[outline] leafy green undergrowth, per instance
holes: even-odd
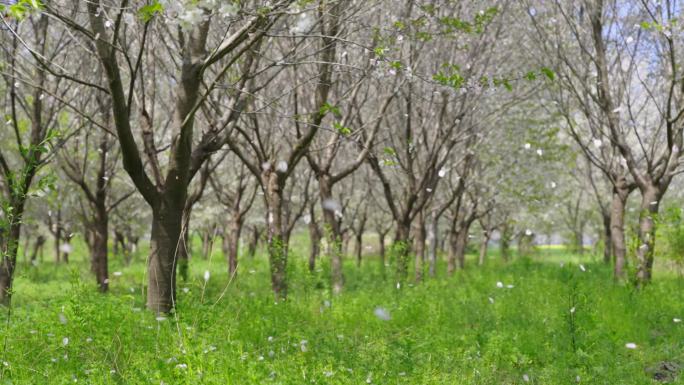
[[[520,258],[507,264],[491,261],[484,267],[471,266],[447,279],[440,264],[440,277],[418,284],[405,283],[398,288],[389,269],[384,276],[377,260],[368,259],[359,271],[351,262],[346,268],[346,293],[333,298],[329,293],[325,266],[311,275],[303,258],[292,257],[288,302],[275,304],[269,288],[268,266],[264,257],[242,261],[237,278],[229,280],[222,258],[192,260],[190,281],[178,283],[178,312],[162,319],[144,310],[144,261],[127,268],[113,261],[110,295],[97,294],[84,262],[65,266],[41,265],[35,272],[27,268],[18,276],[11,319],[2,318],[2,384],[502,384],[652,384],[652,374],[645,371],[661,362],[684,363],[684,324],[674,321],[684,317],[684,301],[679,278],[662,276],[641,292],[613,282],[610,269],[597,262],[569,263],[576,258],[556,256],[552,263]],[[208,281],[203,280],[205,270],[211,273]]]

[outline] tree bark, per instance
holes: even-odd
[[[109,280],[108,277],[108,235],[107,214],[106,211],[103,213],[98,213],[98,220],[93,225],[93,235],[92,256],[93,270],[95,274],[98,287],[100,292],[107,292]]]
[[[321,240],[322,237],[321,232],[317,222],[313,218],[313,212],[311,221],[308,226],[310,239],[310,252],[308,262],[308,268],[310,272],[315,271],[316,261],[319,257],[320,252]]]
[[[426,237],[425,220],[424,216],[422,212],[420,212],[417,217],[416,229],[415,234],[415,258],[414,267],[415,271],[414,273],[416,282],[422,282],[424,273],[423,269],[425,258],[425,249]]]
[[[410,223],[405,221],[398,222],[394,240],[391,251],[396,261],[396,274],[399,282],[403,282],[406,278],[408,274],[408,270],[410,247]]]
[[[638,238],[639,242],[636,253],[637,265],[636,279],[637,287],[642,287],[650,282],[652,275],[652,269],[654,258],[654,250],[656,230],[655,221],[655,216],[657,216],[660,202],[661,194],[658,188],[654,186],[649,186],[641,191],[642,195],[639,218]]]
[[[604,264],[609,265],[611,264],[613,253],[612,249],[611,230],[611,216],[610,212],[602,214],[602,218],[603,228],[602,237],[604,241],[603,260]]]
[[[265,196],[267,201],[268,247],[269,260],[270,268],[272,289],[277,301],[286,299],[287,295],[287,269],[288,247],[285,234],[283,220],[283,195],[282,182],[277,173],[269,169],[264,171],[263,179],[267,188]]]
[[[491,237],[491,232],[487,230],[483,230],[483,237],[480,246],[479,254],[479,258],[478,265],[483,266],[485,262],[488,249],[488,244]]]
[[[437,254],[438,242],[438,218],[434,213],[431,217],[429,230],[427,234],[428,249],[429,267],[429,273],[430,277],[435,277],[436,275]]]
[[[147,307],[155,313],[169,313],[175,305],[176,297],[176,275],[177,259],[179,254],[181,235],[182,214],[185,199],[180,199],[177,204],[168,203],[163,201],[159,206],[153,209],[153,215],[150,248],[150,255],[148,261],[148,278]]]
[[[334,208],[335,205],[329,203],[334,202],[332,195],[332,185],[326,176],[321,176],[318,178],[319,186],[319,192],[324,223],[324,231],[327,243],[327,253],[330,259],[331,273],[331,283],[333,294],[338,294],[342,292],[344,281],[343,267],[342,236],[340,226]]]
[[[242,220],[239,213],[233,214],[233,218],[231,218],[228,228],[227,234],[224,234],[224,243],[227,239],[227,259],[229,276],[232,277],[236,274],[238,262],[239,243],[242,227]]]
[[[0,266],[0,303],[7,307],[10,303],[12,293],[13,275],[16,265],[16,260],[18,249],[18,243],[20,238],[21,228],[21,222],[14,222],[9,225],[9,230],[4,238],[2,262]],[[17,211],[20,219],[23,212],[24,203],[22,203],[19,207],[13,206]]]
[[[254,258],[256,253],[256,250],[258,245],[259,239],[261,236],[261,232],[257,226],[254,224],[251,228],[251,237],[250,237],[247,249],[247,254],[250,258]]]

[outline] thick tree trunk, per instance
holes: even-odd
[[[484,231],[483,232],[483,237],[481,241],[479,253],[479,258],[478,265],[483,266],[485,262],[488,249],[488,244],[491,237],[491,232],[486,230]]]
[[[624,215],[626,203],[629,193],[629,189],[616,187],[613,191],[611,206],[610,219],[611,226],[610,231],[610,238],[615,260],[614,271],[614,277],[616,280],[625,278],[626,249],[624,223]]]
[[[147,306],[150,310],[156,313],[169,313],[175,305],[176,295],[176,274],[177,260],[180,248],[183,202],[175,206],[168,204],[162,204],[153,210],[153,214],[150,247],[150,255],[148,261],[148,271]],[[182,198],[181,202],[186,201]]]
[[[437,254],[438,240],[438,219],[434,213],[431,217],[429,229],[427,233],[428,252],[429,264],[429,273],[430,277],[435,277],[436,275]]]
[[[649,186],[641,191],[642,196],[639,219],[638,239],[639,243],[636,253],[637,263],[636,282],[638,287],[642,287],[650,282],[652,275],[652,268],[654,260],[654,250],[656,230],[655,219],[658,213],[661,195],[660,191],[654,186]]]
[[[426,237],[425,220],[422,212],[418,214],[418,220],[416,224],[415,239],[415,250],[414,273],[416,282],[422,282],[424,273],[423,269],[425,258],[425,249]]]

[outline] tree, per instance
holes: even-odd
[[[251,69],[250,49],[256,46],[293,0],[278,1],[254,13],[229,11],[225,16],[238,18],[230,27],[216,26],[223,30],[222,37],[214,48],[207,49],[212,24],[217,24],[217,17],[210,17],[224,10],[202,8],[195,2],[181,5],[181,16],[186,16],[178,34],[175,50],[168,51],[180,65],[171,103],[175,106],[170,124],[170,142],[165,152],[167,163],[164,171],[159,160],[154,130],[160,126],[148,109],[155,106],[155,92],[146,90],[143,79],[147,73],[156,73],[159,62],[150,62],[150,39],[158,44],[171,37],[163,33],[163,28],[152,28],[158,9],[145,5],[138,11],[139,21],[135,26],[122,22],[129,7],[128,0],[119,5],[99,0],[86,3],[89,28],[82,25],[81,21],[48,4],[46,11],[82,36],[86,42],[94,48],[107,80],[107,92],[111,98],[112,114],[122,154],[124,168],[140,193],[152,209],[151,251],[148,261],[147,307],[155,313],[168,313],[175,305],[177,256],[181,237],[182,219],[191,180],[208,158],[225,144],[241,112],[244,98],[243,89]],[[231,112],[204,132],[197,144],[193,144],[195,120],[198,112],[205,104],[209,95],[223,79],[227,72],[236,68],[235,63],[244,59],[237,81],[229,83],[236,91],[229,102]],[[137,98],[140,102],[137,106],[139,113],[139,124],[143,135],[144,153],[148,160],[145,165],[133,131],[132,119],[136,118],[134,102]],[[204,79],[214,69],[214,79],[205,86]],[[138,42],[134,42],[126,37],[137,33]],[[120,65],[122,57],[129,66]],[[77,13],[75,4],[72,14]]]

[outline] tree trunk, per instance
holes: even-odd
[[[362,259],[362,255],[363,249],[362,251],[363,244],[362,240],[363,236],[363,231],[359,231],[358,233],[355,233],[355,254],[357,263],[357,267],[361,268]]]
[[[147,308],[156,313],[169,313],[175,305],[176,295],[176,276],[177,258],[179,254],[179,243],[181,239],[181,233],[183,206],[184,198],[176,205],[162,203],[153,210],[152,225],[150,247],[150,255],[148,261],[148,279]]]
[[[661,195],[660,191],[654,186],[649,186],[641,191],[642,197],[640,210],[638,236],[639,244],[636,253],[637,263],[636,282],[638,287],[642,287],[650,282],[652,274],[652,268],[654,260],[654,250],[656,230],[655,221],[655,217],[658,213]]]
[[[12,292],[13,276],[16,265],[16,260],[18,249],[18,243],[20,238],[21,228],[21,221],[10,223],[8,232],[3,238],[2,262],[0,266],[0,304],[7,306],[10,304]],[[18,218],[21,218],[23,211],[23,203],[18,211]]]
[[[448,241],[447,267],[447,272],[449,276],[453,275],[456,269],[457,251],[457,234],[455,230],[450,233]]]
[[[339,224],[337,220],[334,204],[330,204],[333,200],[331,186],[329,180],[325,177],[318,177],[321,204],[324,223],[324,231],[328,245],[327,249],[327,253],[330,259],[331,273],[331,283],[333,294],[338,294],[342,292],[344,281],[342,253],[342,236]]]
[[[35,266],[37,262],[38,256],[40,253],[41,257],[41,261],[42,259],[43,249],[45,241],[45,238],[41,235],[39,235],[36,239],[33,250],[32,255],[31,253],[30,264],[33,266]]]
[[[584,255],[583,231],[582,226],[578,225],[578,227],[574,232],[574,236],[575,240],[574,240],[576,252],[580,255]]]
[[[385,242],[387,233],[382,231],[378,231],[379,250],[380,262],[380,270],[383,276],[384,277],[385,277],[385,273],[386,253],[386,249]]]
[[[483,266],[485,262],[488,249],[488,244],[491,237],[491,232],[487,230],[483,230],[483,237],[480,245],[479,256],[479,260],[478,262],[480,266]]]
[[[414,267],[415,271],[414,273],[416,282],[421,282],[423,279],[423,267],[425,259],[425,248],[426,236],[425,221],[424,216],[421,211],[418,215],[415,234],[415,258]]]
[[[239,243],[242,225],[242,220],[239,213],[234,213],[229,225],[228,232],[224,236],[228,243],[227,248],[227,259],[229,276],[231,277],[235,275],[237,271],[238,259]]]
[[[188,281],[189,260],[191,253],[190,244],[191,240],[189,234],[190,234],[189,227],[192,205],[187,205],[184,210],[182,219],[181,236],[182,239],[179,245],[178,252],[178,273],[183,281]]]
[[[259,239],[261,235],[261,231],[258,229],[256,225],[253,225],[251,229],[251,236],[248,245],[247,250],[247,254],[250,258],[254,258],[256,253],[256,251]]]
[[[91,246],[92,260],[92,269],[95,274],[98,287],[101,292],[107,292],[109,280],[108,277],[108,238],[109,234],[108,223],[108,215],[104,201],[98,203],[96,210],[96,217],[91,229],[93,237]]]
[[[427,234],[428,249],[429,265],[429,273],[430,277],[435,277],[436,275],[437,254],[438,240],[438,219],[434,213],[431,217],[430,224],[430,228]]]
[[[460,230],[457,234],[455,247],[456,257],[458,264],[459,269],[465,269],[465,256],[468,240],[468,228],[464,226]]]
[[[395,237],[391,251],[396,261],[396,274],[399,282],[403,282],[406,278],[408,274],[408,270],[410,247],[409,241],[410,231],[410,223],[402,222],[398,222]]]
[[[612,249],[611,232],[611,216],[610,211],[602,214],[603,230],[602,237],[604,241],[603,263],[610,266],[612,258],[613,253]]]
[[[318,258],[320,253],[321,237],[321,231],[319,227],[317,222],[313,218],[313,212],[311,221],[308,226],[309,230],[310,240],[310,252],[308,262],[308,268],[311,273],[315,270],[316,261]]]
[[[287,295],[287,269],[288,247],[284,233],[283,218],[283,209],[282,184],[276,173],[270,170],[266,170],[263,177],[266,182],[267,189],[266,193],[268,217],[267,219],[268,229],[268,249],[272,289],[277,301],[286,299]]]
[[[501,254],[504,261],[507,262],[510,260],[510,250],[511,234],[512,230],[508,224],[502,226],[500,234],[500,244]]]
[[[618,187],[613,188],[613,193],[611,205],[610,220],[611,225],[610,232],[611,245],[615,260],[614,273],[614,278],[617,280],[625,278],[626,249],[624,223],[624,215],[626,203],[629,195],[629,189]]]

